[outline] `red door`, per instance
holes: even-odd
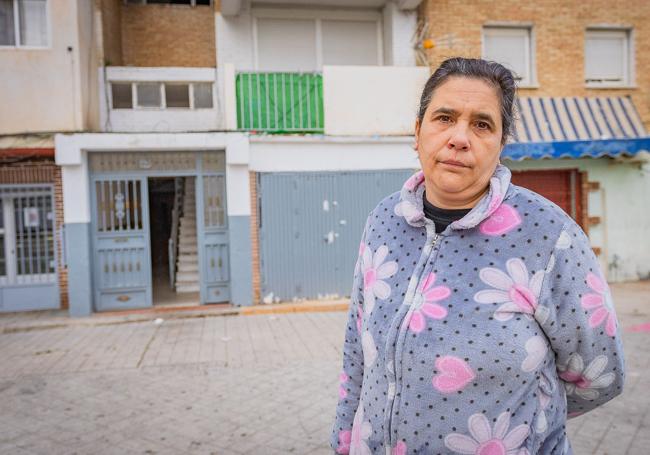
[[[531,190],[550,200],[559,206],[568,214],[584,229],[584,215],[586,212],[586,201],[583,201],[582,180],[583,175],[576,169],[559,169],[555,170],[512,171],[512,180],[513,183]]]

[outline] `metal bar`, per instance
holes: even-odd
[[[258,121],[256,130],[257,129],[261,129],[262,127],[261,111],[262,109],[261,95],[260,80],[260,76],[259,74],[255,74],[256,87],[257,95],[257,121]]]
[[[139,214],[140,206],[139,202],[140,184],[140,180],[134,180],[134,229],[139,231],[140,222],[139,224],[140,218]]]
[[[244,86],[243,79],[243,75],[240,73],[237,77],[239,84],[237,88],[239,93],[239,102],[240,110],[238,114],[238,121],[237,128],[244,128],[244,117],[245,113],[244,108],[244,99],[243,84]]]
[[[285,130],[287,129],[286,120],[287,115],[286,104],[286,73],[282,73],[282,103],[283,107],[282,111],[283,123],[283,129]]]
[[[291,129],[295,129],[294,112],[294,105],[295,107],[294,100],[294,94],[293,73],[290,73],[290,97],[291,103],[290,101],[290,106],[292,125]]]
[[[278,114],[278,102],[277,77],[277,73],[274,73],[273,76],[274,98],[274,126],[276,130],[279,129]]]
[[[266,102],[266,115],[267,119],[266,124],[266,129],[270,129],[271,128],[270,121],[270,111],[269,106],[270,108],[269,91],[269,72],[265,73],[265,80],[266,84],[265,88]]]
[[[51,273],[51,264],[49,243],[51,237],[53,240],[54,232],[50,232],[49,225],[48,221],[52,220],[53,222],[53,217],[50,217],[50,213],[52,213],[52,205],[51,201],[52,195],[48,194],[45,198],[45,221],[44,225],[46,236],[44,245],[45,247],[45,258],[46,272],[47,274]]]
[[[307,95],[306,93],[307,101],[307,120],[308,128],[312,129],[313,127],[312,123],[311,122],[311,96],[310,98],[312,76],[311,74],[306,77],[307,84]]]
[[[18,200],[18,208],[14,210],[16,217],[15,221],[16,225],[16,234],[17,252],[20,256],[20,267],[17,274],[17,280],[19,275],[24,275],[26,270],[25,263],[25,257],[24,233],[24,220],[22,220],[22,199],[19,197],[14,199],[14,203]],[[22,223],[23,229],[18,229]],[[20,252],[18,252],[18,245],[20,245]]]
[[[106,213],[105,194],[104,181],[95,181],[95,188],[97,201],[98,205],[97,210],[101,211],[101,223],[99,227],[98,231],[106,231]]]
[[[315,114],[316,128],[320,130],[320,113],[319,94],[321,85],[321,81],[322,79],[316,75],[315,79],[316,83],[316,88],[314,93],[315,95]]]
[[[249,72],[246,76],[248,80],[248,94],[247,99],[248,97],[249,111],[249,124],[246,129],[253,129],[254,123],[254,117],[253,119],[254,113],[252,95],[253,90],[252,85],[252,76]]]
[[[303,122],[303,109],[302,88],[302,83],[303,75],[299,73],[298,78],[298,94],[299,112],[300,130],[304,129]]]
[[[33,244],[34,240],[32,237],[33,232],[33,228],[31,225],[31,219],[30,222],[30,227],[25,226],[25,214],[23,208],[23,227],[26,231],[28,236],[28,245],[29,257],[28,261],[29,267],[29,275],[28,282],[32,282],[34,273],[34,249],[35,249]],[[32,197],[26,198],[27,207],[31,212]]]
[[[128,231],[132,230],[131,223],[131,213],[130,215],[132,205],[131,196],[131,181],[126,179],[125,184],[125,206],[126,226]]]
[[[108,211],[107,215],[110,221],[110,231],[112,232],[115,230],[114,225],[114,210],[113,187],[113,180],[107,180],[107,205]]]
[[[41,261],[42,258],[41,253],[41,228],[42,224],[41,222],[42,206],[41,202],[43,196],[34,198],[36,199],[36,206],[39,220],[38,225],[35,229],[36,241],[36,271],[40,279],[42,274]],[[37,280],[41,282],[41,279]]]

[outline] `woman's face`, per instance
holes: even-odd
[[[416,148],[425,178],[428,199],[433,203],[443,208],[457,208],[473,206],[483,194],[487,188],[489,180],[498,163],[501,150],[502,124],[499,99],[495,88],[482,80],[463,77],[453,77],[437,87],[421,123],[416,120]]]

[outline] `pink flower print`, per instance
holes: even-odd
[[[593,359],[585,369],[583,358],[577,353],[573,353],[568,359],[566,364],[558,364],[557,369],[560,377],[564,382],[565,388],[568,395],[576,395],[586,400],[594,400],[600,396],[598,389],[609,387],[613,382],[616,375],[612,372],[602,374],[606,367],[609,359],[604,355],[600,355]]]
[[[494,318],[500,321],[505,321],[511,319],[515,313],[520,312],[528,316],[534,314],[538,303],[537,299],[541,291],[542,282],[544,277],[544,271],[538,271],[530,278],[525,264],[520,258],[511,258],[506,263],[507,274],[498,269],[489,267],[483,269],[478,273],[481,280],[494,288],[480,291],[475,294],[474,300],[480,303],[486,304],[501,303],[494,314]]]
[[[352,433],[350,430],[339,431],[339,440],[338,447],[335,453],[339,454],[346,455],[350,453],[350,448]]]
[[[606,282],[593,273],[587,273],[586,279],[588,286],[596,293],[589,293],[582,296],[581,301],[582,307],[586,310],[594,310],[589,319],[589,325],[593,328],[600,326],[605,320],[605,332],[610,336],[615,336],[617,325],[611,294]]]
[[[339,399],[341,400],[347,397],[348,393],[344,386],[348,381],[349,379],[348,375],[343,371],[342,371],[339,376]]]
[[[468,426],[471,436],[454,433],[445,436],[445,445],[451,450],[457,453],[469,455],[529,455],[528,451],[522,444],[530,433],[530,429],[527,425],[521,424],[509,431],[510,421],[510,412],[504,412],[498,416],[493,429],[485,415],[481,413],[474,414],[468,418]]]
[[[356,326],[359,334],[361,334],[362,330],[363,317],[363,313],[361,307],[357,307],[357,313]]]
[[[364,242],[360,242],[359,248],[358,257],[359,258],[356,263],[354,273],[355,276],[359,273],[361,269],[361,265],[363,254],[363,252],[365,248],[366,247]]]
[[[388,254],[388,246],[382,245],[375,251],[374,256],[370,247],[364,248],[363,253],[362,269],[364,284],[364,305],[365,313],[370,314],[374,308],[376,298],[382,299],[386,299],[390,296],[391,290],[390,285],[383,280],[392,276],[397,272],[398,268],[397,262],[393,261],[384,262]]]
[[[364,421],[364,414],[363,405],[360,403],[354,419],[352,428],[349,455],[372,455],[369,447],[367,441],[372,433],[372,426],[368,421]]]
[[[409,323],[409,329],[416,333],[420,333],[426,326],[425,316],[435,319],[443,319],[447,314],[447,309],[436,303],[435,303],[448,297],[451,292],[449,288],[445,286],[435,286],[436,274],[431,272],[425,279],[422,284],[419,291],[415,294],[413,305],[413,309]]]
[[[486,235],[495,236],[504,234],[510,231],[520,225],[522,221],[520,216],[516,209],[507,204],[500,204],[480,226],[480,231]],[[490,204],[492,206],[495,201],[494,199]],[[491,206],[490,212],[493,208]]]
[[[399,216],[404,217],[407,221],[411,222],[415,222],[424,218],[424,212],[420,209],[414,204],[408,200],[403,200],[396,204],[394,208],[394,213]]]
[[[407,451],[407,446],[405,442],[403,441],[399,441],[392,450],[391,455],[406,455]]]
[[[414,191],[418,185],[424,181],[424,174],[422,170],[420,170],[407,179],[403,186],[407,191]]]

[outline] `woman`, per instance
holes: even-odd
[[[384,199],[369,215],[360,247],[344,349],[344,359],[332,445],[337,453],[366,454],[470,454],[483,455],[572,454],[565,430],[566,418],[592,410],[621,393],[624,375],[623,356],[611,295],[585,234],[575,222],[553,203],[530,191],[510,184],[510,172],[498,160],[512,126],[515,85],[512,73],[499,64],[473,59],[453,58],[442,63],[425,85],[416,124],[416,146],[422,170],[407,180],[401,191]]]

